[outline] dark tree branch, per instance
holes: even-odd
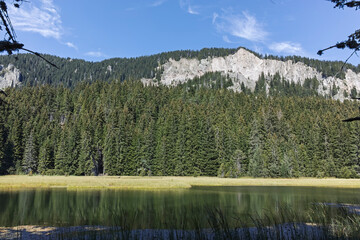
[[[331,2],[335,3],[334,9],[335,8],[344,8],[345,6],[351,8],[355,7],[357,10],[360,6],[360,1],[346,0],[331,0]]]
[[[343,120],[341,121],[346,122],[359,121],[360,121],[360,117],[354,117],[356,118],[351,118]]]
[[[0,52],[6,51],[10,56],[14,51],[17,51],[21,49],[25,51],[29,52],[39,57],[55,68],[60,69],[54,64],[46,59],[38,53],[28,49],[24,48],[24,44],[22,44],[16,41],[16,35],[9,16],[8,13],[7,9],[7,5],[4,0],[0,0],[0,23],[4,26],[6,34],[9,38],[2,41],[0,41]],[[20,4],[25,0],[13,0],[15,1],[14,6],[18,8],[20,7]],[[2,30],[1,26],[0,25],[0,30]]]
[[[42,56],[41,57],[40,53],[35,52],[28,49],[26,49],[22,47],[20,48],[23,50],[29,52],[39,57],[45,61],[52,66],[58,69],[60,68],[53,63],[48,60]]]
[[[347,60],[346,60],[344,65],[346,64],[349,59],[353,56],[353,54],[360,50],[360,29],[356,30],[353,34],[349,35],[347,40],[338,43],[334,45],[324,49],[318,51],[317,53],[318,55],[322,55],[324,51],[334,48],[342,49],[347,48],[354,50],[354,51]],[[357,10],[360,6],[360,1],[348,0],[330,0],[331,2],[335,4],[334,8],[343,8],[345,7],[354,8]]]

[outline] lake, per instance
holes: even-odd
[[[43,226],[72,226],[93,225],[110,226],[128,224],[133,229],[193,228],[191,219],[195,219],[194,224],[200,224],[204,228],[208,227],[208,220],[205,213],[209,209],[219,209],[227,216],[234,221],[250,215],[260,216],[283,207],[294,209],[298,211],[305,211],[315,204],[322,203],[337,203],[360,204],[360,189],[323,188],[309,187],[194,187],[186,190],[165,190],[155,191],[133,190],[82,190],[48,189],[0,191],[0,226],[38,225]]]

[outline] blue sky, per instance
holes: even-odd
[[[104,0],[100,1],[88,0],[30,0],[21,5],[20,9],[10,8],[9,12],[19,41],[32,50],[64,57],[78,58],[93,61],[100,61],[107,58],[118,57],[133,57],[153,54],[168,51],[189,49],[196,50],[206,47],[214,47],[235,48],[242,46],[262,54],[285,55],[296,55],[327,60],[344,60],[352,53],[348,50],[332,50],[325,52],[322,58],[316,55],[317,50],[327,47],[339,41],[345,40],[347,36],[359,28],[360,12],[353,9],[334,9],[331,2],[324,0],[168,0]],[[349,61],[356,65],[360,63],[359,56],[355,56]]]

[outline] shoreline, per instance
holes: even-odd
[[[215,187],[224,186],[278,186],[319,187],[342,188],[360,188],[360,179],[314,178],[292,178],[288,179],[256,178],[229,178],[207,177],[161,177],[117,176],[43,176],[37,175],[33,176],[21,175],[6,175],[0,177],[0,190],[21,189],[40,189],[65,188],[69,190],[75,190],[82,189],[86,190],[97,189],[149,190],[188,189],[192,187],[201,186]]]

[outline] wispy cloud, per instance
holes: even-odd
[[[62,24],[61,17],[59,13],[59,9],[54,5],[53,0],[33,0],[29,3],[22,4],[21,8],[16,8],[9,4],[9,14],[13,25],[15,29],[19,31],[34,32],[40,34],[45,37],[52,38],[59,40],[63,34],[63,29]]]
[[[65,45],[76,50],[78,50],[78,47],[72,43],[70,42],[66,42]]]
[[[275,52],[280,53],[295,54],[299,54],[303,53],[303,50],[300,44],[299,43],[287,42],[276,42],[269,45],[269,49]]]
[[[84,54],[87,56],[94,57],[105,57],[107,56],[103,53],[99,51],[90,51]]]
[[[219,16],[219,14],[215,13],[213,13],[212,23],[215,24],[216,20]]]
[[[153,7],[161,6],[161,5],[167,1],[168,0],[156,0],[158,1],[154,1],[151,5]]]
[[[226,43],[232,43],[232,40],[231,42],[226,34],[225,36],[224,34],[223,39]]]
[[[198,11],[194,10],[194,8],[193,7],[189,5],[188,8],[187,12],[190,14],[196,15],[200,14]]]
[[[242,12],[242,15],[236,15],[225,13],[221,15],[214,13],[213,16],[213,23],[220,32],[229,34],[236,37],[246,39],[250,41],[257,42],[261,42],[265,41],[268,34],[264,29],[261,23],[259,23],[255,17],[251,15],[247,12]]]
[[[191,4],[190,0],[180,0],[180,7],[185,10],[186,10],[186,12],[193,15],[197,15],[201,13],[198,10],[199,7]]]

